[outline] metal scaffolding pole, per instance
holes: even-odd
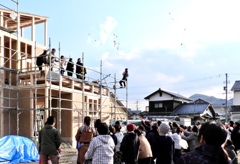
[[[82,70],[81,74],[82,78],[82,123],[84,123],[84,119],[85,115],[84,111],[85,107],[85,102],[84,104],[85,100],[85,91],[84,87],[85,89],[84,76],[84,53],[82,53],[82,62],[83,66],[81,70]],[[79,118],[78,120],[80,120]],[[78,123],[79,125],[79,122]]]
[[[50,60],[52,60],[51,53],[52,52],[50,52],[48,58],[49,58],[49,78],[50,76],[49,81],[49,101],[48,99],[49,103],[49,116],[52,116],[52,92],[51,88],[52,82],[52,69],[53,69],[52,65],[52,61]],[[49,38],[49,51],[52,51],[51,50],[51,38]]]
[[[114,88],[113,86],[114,90],[114,122],[116,122],[116,74],[114,74]]]
[[[61,117],[62,106],[61,108],[61,103],[62,99],[61,101],[61,95],[62,81],[62,76],[60,76],[59,87],[59,101],[58,99],[59,105],[59,112],[58,117],[59,115],[58,122],[59,122],[58,127],[60,134],[61,134],[62,129],[61,124],[62,119],[61,121],[62,118]],[[59,69],[61,73],[61,46],[59,41],[59,50],[58,48],[59,52]]]
[[[100,115],[100,119],[102,119],[102,59],[100,62],[100,103],[99,101],[100,105],[100,113],[99,111]]]

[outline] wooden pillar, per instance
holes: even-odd
[[[86,106],[85,111],[86,109],[86,116],[89,116],[89,100],[87,96],[86,97],[86,101],[85,102]]]
[[[31,30],[31,39],[34,43],[36,39],[35,38],[35,17],[32,17],[32,21]]]
[[[21,28],[21,37],[24,37],[24,28]]]
[[[3,11],[0,11],[0,26],[4,26],[3,17]]]
[[[44,24],[44,45],[46,48],[47,44],[47,21],[45,21]]]
[[[34,60],[35,62],[35,57],[34,59],[35,55],[35,51],[36,49],[35,48],[36,44],[35,43],[36,39],[35,32],[35,17],[32,17],[31,33],[32,46],[31,47],[31,58],[32,56],[31,64],[31,68],[30,69],[33,70],[32,68],[35,67]]]
[[[2,35],[0,35],[0,47],[1,45],[0,50],[0,66],[3,66],[4,60],[3,56],[4,58],[4,36]],[[0,16],[1,14],[0,19],[0,26],[4,26],[3,17],[3,11],[0,11]]]
[[[74,84],[75,84],[73,79],[72,81],[71,79],[71,89],[74,89]]]
[[[0,50],[0,66],[4,66],[4,36],[2,35],[0,35],[0,47],[1,45]]]
[[[20,19],[20,15],[18,12],[17,17],[17,32],[18,30],[17,35],[17,50],[16,48],[17,54],[16,54],[17,56],[16,61],[17,59],[16,65],[16,69],[20,69],[21,64],[20,61],[21,57],[20,48],[20,22],[21,24]]]

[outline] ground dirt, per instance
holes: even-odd
[[[64,142],[61,146],[61,150],[62,150],[60,159],[60,163],[65,164],[76,164],[77,162],[77,149],[73,148],[72,147],[70,144],[65,144]]]
[[[62,164],[76,164],[77,162],[76,163],[77,159],[77,152],[76,154],[77,150],[75,148],[71,148],[73,147],[69,144],[67,143],[62,143],[61,146],[61,150],[62,150],[60,159],[59,163]],[[238,161],[240,164],[240,153],[238,153]],[[30,163],[33,164],[39,164],[37,163],[33,162],[35,163]]]
[[[77,150],[75,148],[71,148],[73,147],[69,144],[67,143],[62,143],[60,147],[61,149],[61,155],[59,163],[64,164],[76,164],[77,162],[77,152],[76,154]],[[31,164],[38,164],[38,162],[31,162]]]

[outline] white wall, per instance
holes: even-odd
[[[186,126],[191,126],[191,118],[180,118],[180,124]]]
[[[160,101],[169,100],[173,100],[173,97],[165,93],[162,93],[162,94],[161,98],[159,93],[155,93],[157,94],[152,95],[149,100],[150,101]]]
[[[240,114],[231,114],[231,120],[235,122],[240,120]]]
[[[225,115],[225,108],[226,110],[225,106],[215,106],[213,107],[216,114],[217,113],[220,115]]]
[[[234,96],[233,101],[233,105],[240,105],[240,91],[234,91],[234,95],[233,98]]]
[[[164,101],[171,100],[180,101],[181,103],[181,100],[184,104],[184,102],[187,103],[191,102],[184,99],[178,98],[174,98],[168,94],[164,93],[163,92],[161,98],[159,93],[157,93],[155,94],[154,95],[150,97],[149,101]]]

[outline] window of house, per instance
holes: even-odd
[[[163,104],[161,103],[155,103],[154,106],[154,108],[162,108],[163,106]]]

